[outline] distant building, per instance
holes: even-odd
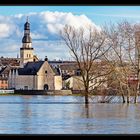
[[[61,65],[60,68],[62,72],[63,86],[64,89],[81,90],[84,90],[84,84],[83,79],[81,75],[81,71],[78,66],[76,62],[73,63],[69,65],[70,64],[67,64]],[[104,63],[102,62],[93,62],[96,63],[92,66],[94,71],[96,69],[93,67],[96,67],[100,65],[101,65],[101,69],[102,69],[100,72],[98,71],[93,72],[92,70],[92,75],[89,75],[94,78],[90,80],[89,85],[89,90],[92,90],[96,88],[97,87],[101,89],[101,85],[103,89],[104,88],[108,87],[107,86],[107,82],[103,82],[101,81],[105,81],[105,76],[100,76],[98,77],[99,73],[100,75],[104,75],[102,74],[105,73],[107,68],[106,68]],[[94,77],[97,77],[95,80]]]
[[[7,58],[1,57],[0,60],[0,67],[11,66],[20,66],[20,58]]]
[[[46,57],[44,61],[39,61],[37,57],[38,56],[35,56],[33,52],[34,48],[32,46],[32,41],[30,35],[30,24],[27,19],[27,21],[24,25],[24,35],[22,41],[22,46],[20,49],[20,68],[14,68],[10,70],[9,75],[8,82],[9,80],[9,88],[19,89],[28,90],[61,90],[62,88],[62,79],[59,68],[51,66],[48,62],[48,60]]]
[[[4,58],[0,59],[1,60],[2,60],[0,64],[0,89],[8,89],[9,88],[8,85],[8,80],[9,72],[12,68],[17,67],[19,67],[19,62],[17,62],[17,60],[13,58],[12,59],[10,58]]]

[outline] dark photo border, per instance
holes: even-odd
[[[114,6],[112,5],[119,6],[125,6],[123,5],[129,6],[133,5],[134,6],[140,6],[140,1],[136,0],[127,1],[125,0],[33,0],[1,0],[0,2],[0,6],[58,6],[56,5],[60,6],[64,5],[69,6],[78,6],[83,5],[96,6]],[[32,137],[36,139],[42,139],[42,138],[46,140],[49,139],[44,138],[44,136],[47,137],[46,136],[53,139],[54,137],[55,136],[56,139],[63,139],[62,136],[64,136],[68,138],[73,140],[73,138],[78,139],[80,138],[81,139],[81,136],[85,136],[82,138],[87,140],[88,139],[96,140],[97,138],[97,136],[104,136],[99,138],[105,139],[105,138],[109,140],[109,138],[112,139],[110,136],[138,136],[138,135],[119,135],[92,135],[94,134],[89,135],[70,135],[71,134],[65,135],[53,135],[54,134],[49,135],[32,135],[20,134],[22,135],[3,134],[2,135],[0,134],[1,137],[8,139],[4,136],[9,136],[7,137],[11,139],[11,138],[15,139],[15,137],[19,140],[20,138],[15,136],[34,136]],[[96,138],[92,138],[92,136],[95,136]],[[29,137],[30,140],[33,139],[30,137]],[[119,137],[115,137],[118,138],[119,140]],[[131,138],[133,137],[129,137]],[[108,137],[105,137],[106,136]]]
[[[1,0],[0,3],[0,5],[7,5],[11,6],[14,5],[12,6],[17,5],[140,5],[140,1],[136,0],[127,0],[129,1],[123,0]]]

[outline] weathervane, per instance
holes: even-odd
[[[29,19],[29,18],[27,15],[27,23]]]

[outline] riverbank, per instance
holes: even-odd
[[[70,96],[68,95],[77,96],[82,96],[86,95],[84,93],[86,92],[79,90],[81,91],[77,90],[73,91],[75,90],[47,90],[49,91],[41,90],[0,90],[0,95],[44,95],[57,96],[55,95],[60,96]],[[103,97],[108,96],[122,96],[122,94],[113,92],[111,93],[104,93],[99,91],[91,94],[94,96],[105,96]],[[134,96],[134,92],[133,94],[132,92],[130,96]],[[127,94],[123,95],[126,96],[127,96]],[[140,94],[138,95],[139,97],[140,95]]]

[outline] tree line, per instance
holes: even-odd
[[[94,28],[96,27],[89,26],[86,28],[77,28],[67,25],[60,31],[60,35],[62,39],[70,51],[72,58],[76,61],[81,73],[82,80],[84,88],[84,93],[82,93],[85,98],[85,104],[89,104],[89,98],[93,96],[97,91],[101,93],[105,96],[114,96],[121,95],[123,103],[130,103],[130,97],[133,96],[133,102],[137,104],[137,99],[140,92],[140,26],[137,24],[133,24],[125,20],[114,24],[112,23],[104,25],[99,29]],[[97,82],[91,82],[95,80]],[[106,84],[106,87],[103,86]]]

